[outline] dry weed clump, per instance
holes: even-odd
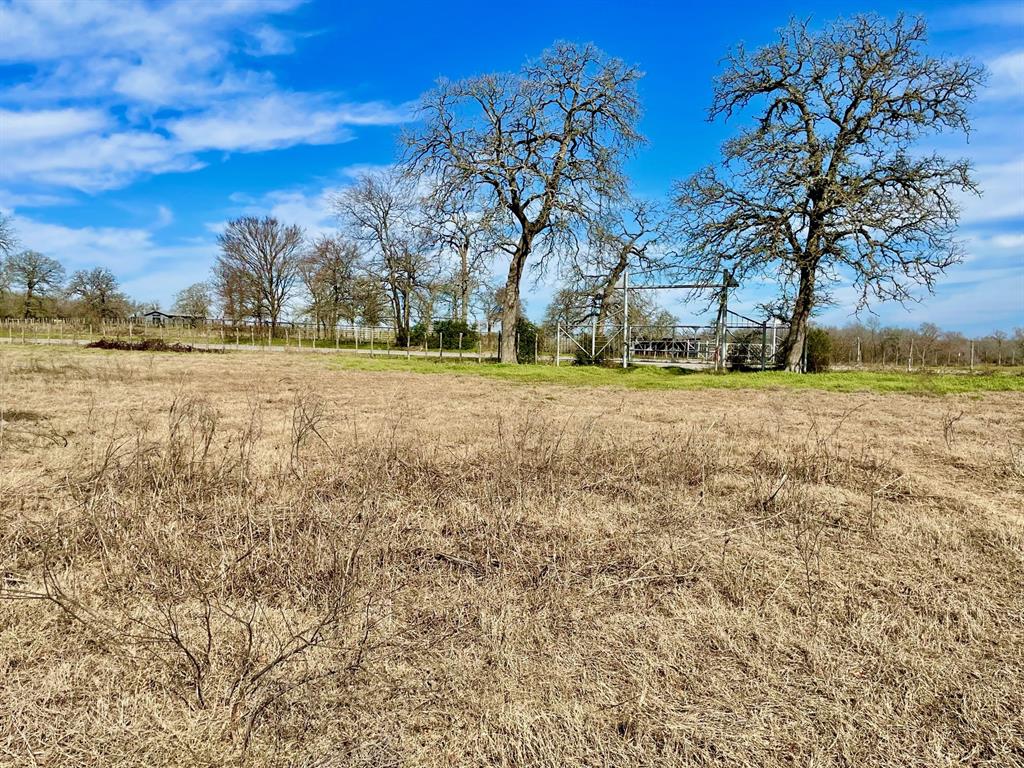
[[[1024,758],[1023,525],[1004,504],[1020,486],[952,488],[928,464],[956,449],[993,477],[1005,456],[967,454],[975,438],[966,419],[948,447],[938,414],[921,454],[866,439],[863,409],[840,397],[807,421],[781,415],[776,423],[711,415],[679,422],[631,417],[628,408],[580,412],[526,396],[505,417],[439,412],[446,430],[431,421],[432,393],[411,392],[398,408],[351,393],[368,375],[273,392],[280,368],[241,395],[204,388],[201,368],[196,378],[116,419],[89,412],[90,431],[68,428],[69,446],[3,443],[0,458],[26,479],[0,496],[0,665],[4,760],[27,765],[441,766],[446,765],[1012,765]],[[147,381],[123,380],[125,394],[173,380],[159,361]],[[478,394],[483,404],[510,394],[492,389]],[[49,456],[42,473],[20,459]]]

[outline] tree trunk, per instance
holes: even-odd
[[[403,309],[402,322],[408,346],[411,334],[411,317],[410,296],[411,292],[408,285],[403,286],[402,295]]]
[[[628,251],[623,251],[618,261],[610,272],[606,281],[603,287],[598,310],[597,323],[598,333],[603,335],[604,324],[607,318],[608,310],[618,282],[621,278],[624,272],[628,262]]]
[[[520,283],[524,267],[530,252],[531,244],[530,238],[525,234],[520,237],[515,253],[512,257],[504,293],[501,343],[499,353],[499,362],[513,364],[518,364],[516,331],[519,317],[520,291]]]
[[[789,371],[800,371],[802,358],[808,323],[813,307],[815,276],[815,268],[802,266],[800,270],[798,293],[795,301],[788,334],[783,346],[785,362],[785,369]]]
[[[399,297],[399,292],[393,279],[389,283],[390,300],[392,305],[394,323],[396,338],[403,346],[408,346],[408,336],[407,329],[403,330],[403,325],[404,315],[402,309],[401,301]]]
[[[463,324],[466,324],[468,319],[468,308],[469,286],[470,280],[468,259],[470,243],[467,237],[460,246],[460,275],[459,318]]]

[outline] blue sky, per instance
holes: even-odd
[[[861,11],[922,13],[929,22],[933,52],[975,57],[990,69],[989,83],[974,109],[975,131],[969,140],[940,136],[934,146],[972,160],[986,195],[965,201],[962,231],[969,257],[940,283],[937,295],[907,310],[897,306],[875,307],[882,320],[906,325],[929,321],[973,334],[1024,324],[1024,3],[825,2],[688,4],[676,2],[561,2],[528,7],[519,19],[501,3],[381,3],[221,0],[116,3],[0,0],[0,209],[12,215],[23,245],[60,259],[71,269],[102,264],[114,270],[133,297],[170,306],[175,291],[207,275],[222,222],[240,214],[271,213],[315,233],[335,228],[326,200],[361,168],[389,164],[412,102],[440,76],[457,78],[487,71],[513,70],[557,39],[588,41],[643,68],[644,132],[650,143],[628,167],[639,194],[665,195],[674,181],[717,159],[719,144],[737,127],[705,122],[712,80],[722,56],[737,42],[760,47],[792,14],[819,23]],[[843,322],[850,318],[849,293],[838,292],[839,305],[823,313],[824,321]],[[542,283],[527,302],[530,315],[540,315],[552,288]],[[690,318],[692,310],[662,297],[674,314]],[[749,287],[737,297],[742,308],[760,297]]]

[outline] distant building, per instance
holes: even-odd
[[[144,325],[157,326],[193,326],[206,324],[206,317],[188,315],[170,314],[156,310],[152,310],[135,317],[131,319]]]

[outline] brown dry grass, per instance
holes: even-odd
[[[0,572],[0,763],[55,766],[231,765],[272,766],[1010,765],[1024,763],[1024,473],[1024,394],[935,397],[774,391],[649,392],[514,385],[472,377],[330,370],[325,360],[269,355],[179,357],[11,349],[0,358]]]

